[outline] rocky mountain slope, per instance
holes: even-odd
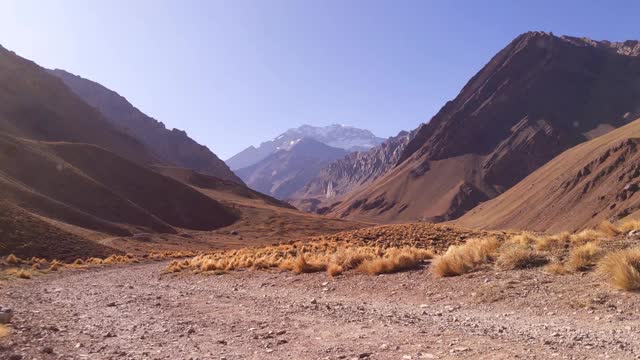
[[[87,104],[77,96],[61,81],[33,62],[18,56],[0,46],[0,132],[26,138],[47,141],[62,141],[94,144],[141,164],[157,163],[162,162],[137,139],[124,133],[108,122],[100,112]]]
[[[605,220],[618,220],[636,212],[640,209],[640,119],[600,137],[579,145],[564,152],[528,176],[516,185],[496,198],[481,204],[456,221],[461,225],[479,228],[511,228],[553,232],[567,230],[576,230],[596,225]]]
[[[65,71],[56,69],[48,72],[58,77],[76,94],[90,105],[98,109],[111,123],[142,142],[159,158],[167,163],[183,167],[191,168],[202,173],[241,183],[243,182],[231,171],[227,165],[205,146],[199,144],[192,139],[183,131],[176,129],[168,130],[164,124],[144,114],[130,103],[126,99],[115,92],[97,83]]]
[[[410,132],[402,131],[397,136],[391,137],[368,151],[354,152],[347,155],[343,158],[332,162],[320,171],[318,175],[309,181],[304,187],[293,194],[291,202],[300,209],[313,212],[325,212],[327,207],[344,195],[359,187],[366,186],[389,171],[397,163],[405,148],[417,131]]]
[[[432,220],[440,221],[457,218],[481,202],[498,195],[563,151],[578,144],[629,122],[640,109],[640,63],[638,41],[615,43],[534,32],[528,32],[519,36],[490,60],[464,87],[458,96],[443,107],[426,125],[422,126],[403,152],[398,166],[366,188],[354,191],[341,203],[331,209],[331,215],[377,221]]]
[[[287,148],[280,149],[254,165],[237,170],[237,174],[253,189],[280,199],[287,199],[306,184],[310,179],[317,175],[320,170],[330,162],[343,157],[347,154],[347,150],[331,147],[311,138],[303,137],[289,143]]]
[[[308,125],[303,125],[297,128],[290,129],[285,132],[274,139],[263,143],[258,147],[251,146],[225,161],[231,169],[236,170],[256,164],[270,155],[281,149],[288,149],[297,141],[302,138],[310,138],[331,147],[343,149],[350,152],[367,150],[383,142],[384,139],[376,137],[370,131],[349,126],[335,124],[324,127],[316,127]]]

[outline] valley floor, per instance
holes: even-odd
[[[290,272],[270,271],[239,271],[221,275],[205,275],[188,273],[164,274],[165,262],[70,271],[4,283],[0,289],[0,304],[15,309],[12,334],[1,341],[0,358],[7,359],[18,353],[25,359],[399,359],[440,359],[471,358],[475,359],[550,358],[637,358],[640,354],[640,299],[637,294],[618,291],[608,286],[594,272],[561,276],[543,273],[539,269],[502,272],[484,270],[454,278],[435,278],[425,269],[391,275],[375,276],[351,273],[332,279],[321,273],[296,275]]]

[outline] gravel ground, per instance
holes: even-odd
[[[297,275],[276,271],[241,271],[222,275],[162,274],[166,263],[149,263],[87,270],[76,270],[4,283],[0,289],[0,304],[15,309],[12,334],[1,341],[0,359],[135,359],[431,359],[594,358],[630,359],[640,357],[640,302],[637,294],[613,290],[593,273],[561,276],[547,275],[538,270],[499,272],[488,269],[456,278],[436,279],[425,269],[392,275],[374,276],[350,273],[332,280],[322,273]]]

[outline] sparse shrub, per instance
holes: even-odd
[[[500,244],[496,238],[487,238],[485,239],[470,239],[464,244],[450,247],[445,254],[436,258],[431,265],[432,271],[436,276],[444,277],[461,275],[471,271],[480,265],[488,262],[493,259]]]
[[[640,248],[629,249],[617,251],[609,254],[599,261],[598,266],[599,271],[608,279],[611,284],[618,288],[629,291],[640,290]]]
[[[596,265],[597,260],[601,256],[603,252],[601,248],[594,243],[588,243],[572,249],[569,256],[568,265],[569,269],[576,271],[584,271],[589,269]]]
[[[504,270],[522,269],[526,268],[537,267],[547,264],[549,261],[548,257],[544,254],[540,252],[523,245],[516,245],[514,246],[508,246],[501,250],[496,262],[497,267]]]

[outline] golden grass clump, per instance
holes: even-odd
[[[10,330],[8,326],[0,324],[0,338],[2,338],[8,336],[10,334]]]
[[[6,273],[13,276],[17,278],[26,279],[31,279],[33,274],[30,270],[26,269],[16,268],[11,268],[6,271]]]
[[[590,242],[598,242],[602,240],[608,236],[605,233],[601,231],[593,229],[587,229],[578,233],[571,235],[570,240],[572,245],[575,246],[583,245]]]
[[[549,262],[549,258],[543,253],[525,246],[516,244],[516,245],[507,246],[501,250],[496,262],[497,267],[503,270],[510,270],[537,267],[547,264]]]
[[[640,248],[634,248],[614,252],[607,255],[598,262],[598,269],[608,280],[611,284],[618,288],[629,291],[640,290]]]
[[[57,260],[53,259],[55,260],[51,261],[49,268],[49,271],[58,271],[63,265],[62,263]]]
[[[540,241],[540,237],[531,232],[527,231],[525,231],[515,235],[508,239],[509,244],[510,243],[529,246],[527,245],[532,245]]]
[[[435,258],[431,266],[433,273],[437,276],[444,277],[461,275],[469,272],[481,265],[490,261],[494,258],[500,243],[496,238],[486,238],[484,239],[469,239],[465,244],[451,246],[444,255]]]
[[[601,248],[596,244],[591,242],[574,248],[571,251],[567,264],[569,268],[574,271],[584,271],[589,269],[595,266],[598,259],[602,256],[603,252]]]
[[[293,271],[298,274],[305,273],[309,273],[325,271],[327,268],[327,264],[318,261],[308,260],[305,254],[300,254],[293,263]]]
[[[9,264],[13,265],[18,264],[20,260],[13,254],[11,254],[6,257],[6,262]]]
[[[567,274],[569,272],[568,271],[562,263],[556,262],[552,262],[554,263],[549,263],[548,265],[544,266],[543,271],[550,274],[561,275]]]
[[[332,277],[334,277],[340,275],[344,272],[344,268],[342,266],[335,263],[330,263],[327,267],[327,274]]]
[[[393,249],[389,251],[382,257],[370,258],[363,261],[357,268],[358,270],[366,273],[372,275],[392,273],[414,269],[424,260],[434,258],[434,253],[430,250],[411,248],[405,248],[403,249]]]
[[[535,249],[541,251],[548,251],[561,250],[566,248],[570,245],[571,239],[571,234],[568,232],[563,232],[556,234],[547,236],[543,236],[538,239],[535,244]]]

